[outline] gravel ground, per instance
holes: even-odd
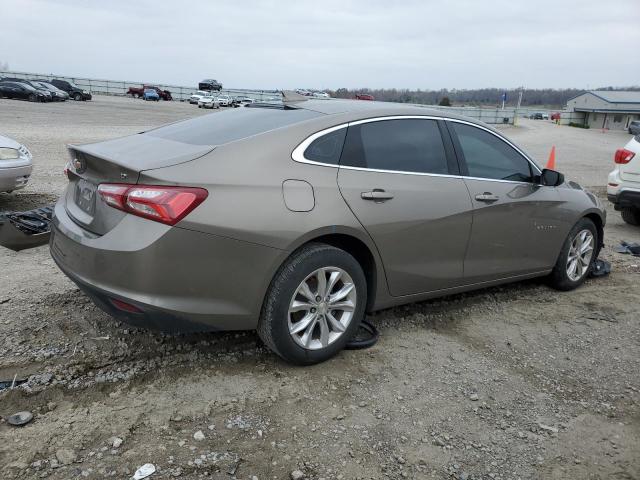
[[[607,278],[590,280],[576,292],[560,293],[547,288],[542,281],[532,281],[385,310],[369,318],[381,331],[380,343],[367,351],[348,351],[321,365],[299,369],[283,363],[265,349],[253,332],[194,335],[165,335],[126,327],[97,310],[55,267],[45,247],[19,252],[0,251],[0,379],[28,378],[27,384],[0,393],[0,416],[23,410],[34,412],[34,421],[19,429],[0,420],[0,467],[3,478],[130,478],[143,463],[154,463],[157,472],[150,478],[327,479],[433,478],[440,479],[631,479],[640,477],[640,259],[615,253],[612,247],[621,240],[640,241],[640,229],[629,226],[610,208],[603,257],[613,262],[613,273]],[[36,166],[30,185],[20,193],[0,196],[0,210],[20,209],[54,200],[64,188],[65,143],[104,140],[203,113],[194,106],[176,102],[145,103],[140,100],[98,97],[92,102],[41,105],[0,99],[0,133],[16,138],[33,150]],[[613,152],[630,137],[624,133],[583,130],[526,120],[517,127],[506,127],[505,133],[544,162],[552,143],[557,147],[557,168],[602,195]]]

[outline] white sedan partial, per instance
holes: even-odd
[[[201,98],[210,94],[210,92],[199,90],[196,93],[190,96],[189,101],[190,104],[198,104],[198,103]]]
[[[10,192],[24,187],[27,183],[32,171],[32,156],[28,149],[23,145],[10,138],[0,135],[0,192]]]
[[[212,95],[208,95],[203,97],[198,100],[198,107],[201,108],[212,108],[210,109],[218,108],[220,107],[220,103],[217,97]]]

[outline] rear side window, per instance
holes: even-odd
[[[342,150],[347,130],[347,128],[341,128],[332,132],[331,132],[316,139],[308,146],[304,153],[304,157],[308,160],[328,164],[336,165],[339,163]]]
[[[396,119],[371,122],[349,126],[340,164],[346,166],[395,171],[443,174],[449,173],[445,149],[437,122],[433,120],[409,119]]]
[[[528,182],[532,181],[532,174],[530,164],[528,160],[508,144],[495,135],[476,127],[456,122],[450,122],[457,137],[468,171],[468,176],[480,178]]]

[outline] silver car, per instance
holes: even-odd
[[[122,138],[94,144],[70,146],[69,187],[55,208],[50,250],[61,269],[105,311],[134,325],[179,331],[256,329],[266,345],[287,361],[310,365],[330,358],[344,347],[368,311],[535,277],[545,277],[558,290],[574,289],[584,282],[602,245],[605,213],[598,199],[554,170],[542,170],[525,152],[495,129],[473,120],[423,108],[389,103],[312,99],[304,101],[254,104],[213,115],[207,115]]]
[[[32,171],[32,156],[28,149],[23,145],[10,138],[0,135],[0,192],[10,192],[24,187],[27,183]]]

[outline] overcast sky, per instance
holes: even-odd
[[[137,0],[0,0],[0,64],[7,62],[11,70],[192,86],[203,78],[216,78],[229,88],[296,88],[383,87],[432,89],[490,87],[572,87],[627,86],[640,84],[640,0],[327,0],[317,1],[295,0],[189,0],[185,1]]]

